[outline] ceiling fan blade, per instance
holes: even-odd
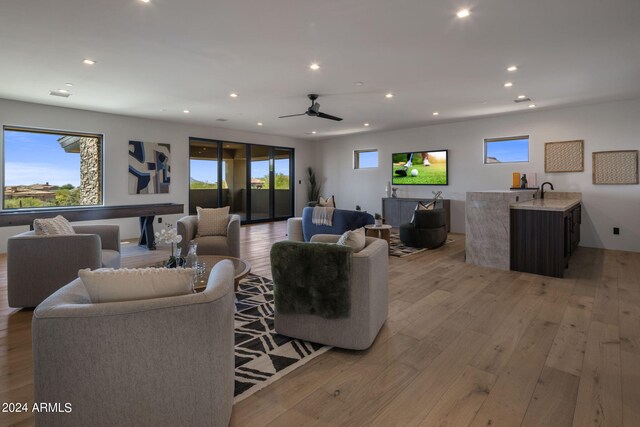
[[[320,112],[317,115],[317,117],[328,119],[336,121],[341,121],[344,119],[334,116],[324,113]]]
[[[295,114],[291,115],[279,116],[279,118],[285,118],[299,116],[305,115],[308,113],[302,113],[300,114]]]

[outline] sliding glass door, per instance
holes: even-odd
[[[190,143],[190,170],[189,213],[195,214],[196,206],[207,207],[217,207],[230,206],[230,212],[240,215],[243,222],[256,222],[287,218],[293,216],[293,167],[294,149],[251,144],[207,140],[191,138]]]

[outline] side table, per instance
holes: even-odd
[[[365,225],[366,233],[367,236],[383,239],[387,241],[389,253],[390,251],[390,231],[393,226],[384,224],[380,226],[370,225]]]

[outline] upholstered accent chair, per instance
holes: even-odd
[[[345,349],[364,350],[371,346],[388,315],[388,249],[386,240],[367,237],[364,249],[355,254],[350,247],[325,244],[338,242],[340,235],[314,235],[310,243],[286,241],[274,243],[271,252],[271,265],[274,282],[275,314],[274,313],[275,329],[279,334]],[[308,285],[315,288],[309,293],[316,296],[329,286],[334,286],[314,301],[296,301],[301,290]],[[341,289],[335,289],[335,284],[346,277],[348,284],[346,295]],[[333,268],[345,269],[326,274],[327,268]]]
[[[22,233],[8,239],[7,248],[7,283],[8,303],[10,307],[35,307],[55,291],[78,277],[78,270],[86,268],[95,269],[103,267],[120,268],[120,246],[119,227],[115,225],[73,225],[76,234],[62,235],[37,235],[32,231]]]
[[[239,215],[230,213],[226,236],[198,236],[198,220],[197,215],[191,215],[181,218],[177,223],[177,229],[182,238],[180,245],[183,249],[183,255],[186,255],[185,250],[188,249],[190,241],[194,240],[198,245],[197,253],[204,255],[219,255],[230,256],[240,258],[240,225],[241,219]]]
[[[313,224],[312,219],[313,207],[303,207],[302,217],[289,218],[287,222],[287,228],[288,240],[301,241],[310,241],[312,236],[319,234],[333,234],[340,235],[349,230],[353,230],[375,222],[373,216],[366,212],[350,210],[335,209],[333,213],[332,224],[331,226]]]
[[[204,292],[160,298],[93,304],[80,278],[62,288],[41,303],[34,312],[32,324],[32,340],[35,402],[71,402],[73,411],[67,413],[35,413],[37,425],[110,426],[114,425],[153,426],[167,425],[226,426],[230,421],[234,392],[234,314],[233,269],[231,261],[222,261],[213,268]]]
[[[400,225],[399,229],[401,242],[407,246],[433,249],[441,246],[445,243],[447,238],[446,223],[446,210],[441,208],[429,210],[415,210],[413,222]]]

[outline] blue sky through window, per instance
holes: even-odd
[[[75,188],[80,185],[80,153],[67,153],[60,146],[58,139],[65,135],[49,134],[6,130],[4,134],[4,153],[5,159],[4,186],[43,184],[48,183],[52,185],[72,184]]]
[[[528,162],[528,138],[524,138],[522,139],[500,141],[486,141],[486,158],[492,157],[497,159],[500,163],[513,162]]]
[[[359,159],[358,162],[359,168],[374,168],[378,167],[378,151],[365,151],[363,152],[358,152]]]
[[[191,169],[190,173],[192,178],[199,181],[211,183],[217,182],[217,160],[201,160],[191,159]],[[253,178],[262,178],[269,175],[269,161],[254,161],[251,166],[253,170],[251,174]],[[289,176],[289,159],[277,159],[275,162],[275,172]],[[223,177],[224,175],[224,166],[223,168]]]

